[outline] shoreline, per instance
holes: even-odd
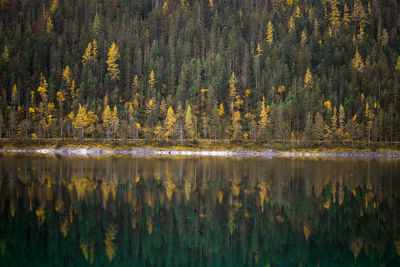
[[[360,159],[400,159],[400,152],[396,151],[380,151],[352,150],[334,151],[330,150],[322,151],[305,150],[299,151],[294,150],[290,151],[278,151],[270,149],[251,150],[239,149],[192,149],[188,147],[176,148],[159,148],[137,147],[122,149],[111,149],[106,147],[74,146],[64,146],[58,148],[54,147],[36,148],[4,148],[0,149],[0,154],[22,154],[51,155],[67,157],[91,157],[114,156],[149,157],[163,156],[170,157],[189,156],[212,157],[252,158],[263,158],[267,159],[278,158],[305,158]]]

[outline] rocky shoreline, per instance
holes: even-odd
[[[362,159],[400,159],[400,152],[386,152],[364,151],[342,151],[334,152],[330,151],[324,152],[282,152],[271,150],[248,151],[244,150],[187,150],[165,149],[140,148],[124,149],[115,149],[115,150],[97,147],[82,147],[67,146],[59,148],[23,149],[0,149],[0,153],[7,154],[31,154],[54,155],[70,157],[78,156],[95,157],[113,155],[123,155],[135,157],[171,156],[200,156],[223,157],[233,157],[270,158],[286,157],[295,158],[300,157],[305,158],[339,158]]]

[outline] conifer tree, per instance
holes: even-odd
[[[74,128],[80,130],[80,138],[83,138],[84,136],[84,130],[87,125],[88,127],[88,120],[86,111],[85,107],[82,107],[79,103],[79,107],[78,112],[73,120],[72,124]]]
[[[166,131],[165,136],[167,140],[171,137],[173,136],[175,128],[175,124],[177,119],[173,109],[171,106],[168,108],[167,115],[165,121],[166,128],[167,132]]]
[[[186,136],[191,139],[194,135],[194,128],[192,116],[191,106],[189,105],[188,104],[186,109],[185,116],[185,124]]]
[[[274,41],[274,28],[271,22],[272,21],[269,21],[267,27],[267,43],[271,46],[273,45]]]
[[[312,88],[313,86],[313,78],[311,72],[309,68],[308,67],[305,75],[304,84],[304,88]]]
[[[363,60],[360,55],[358,50],[357,48],[354,58],[352,60],[352,67],[359,72],[363,72],[365,66]]]
[[[110,136],[110,132],[113,124],[113,115],[109,106],[110,105],[107,105],[104,110],[102,114],[102,119],[103,123],[102,124],[104,129],[106,133],[107,138],[111,137]]]
[[[268,104],[265,108],[265,98],[263,95],[263,100],[261,104],[261,106],[260,119],[258,123],[259,127],[259,137],[261,138],[266,138],[267,128],[271,127],[270,108]]]
[[[108,66],[107,69],[108,72],[112,81],[120,80],[119,79],[120,70],[119,72],[119,66],[117,62],[120,58],[120,55],[119,50],[115,42],[113,42],[109,50],[108,55],[106,62]]]
[[[9,50],[7,45],[5,45],[4,48],[2,55],[2,58],[5,63],[11,62],[10,61]]]
[[[295,21],[293,17],[294,16],[291,16],[289,22],[289,27],[288,25],[289,33],[291,33],[295,31]]]

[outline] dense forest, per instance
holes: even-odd
[[[183,139],[224,139],[258,141],[346,142],[356,140],[394,142],[400,135],[400,106],[399,102],[400,60],[400,4],[395,0],[224,0],[137,0],[71,0],[0,0],[0,137],[24,138],[99,138],[176,140]]]

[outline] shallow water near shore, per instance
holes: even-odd
[[[329,266],[333,265],[348,266],[394,266],[400,264],[400,229],[399,225],[400,201],[400,160],[312,159],[283,158],[173,157],[130,157],[84,158],[14,154],[0,156],[0,266],[92,265],[97,266],[188,266],[267,266]]]

